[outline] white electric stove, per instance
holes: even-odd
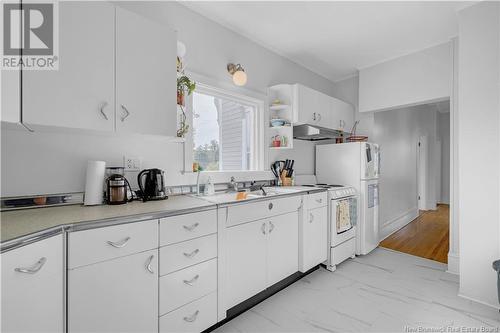
[[[301,186],[321,188],[327,189],[328,201],[328,244],[329,248],[328,259],[325,263],[327,270],[334,271],[337,265],[347,259],[355,257],[356,249],[356,227],[358,223],[359,210],[358,205],[358,194],[354,187],[349,186],[326,184],[305,184]]]

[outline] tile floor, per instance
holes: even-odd
[[[438,332],[458,332],[451,329],[477,328],[479,332],[500,332],[500,313],[495,309],[458,297],[458,277],[445,272],[446,265],[433,261],[386,249],[378,248],[368,255],[349,260],[338,266],[334,273],[321,268],[222,326],[214,332],[395,332],[421,332],[420,328],[446,329]]]

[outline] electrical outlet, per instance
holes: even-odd
[[[137,157],[124,156],[123,159],[124,163],[124,167],[126,171],[139,171],[141,168],[141,158]]]

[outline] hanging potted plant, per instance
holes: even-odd
[[[177,131],[177,137],[184,137],[189,130],[189,126],[186,120],[186,114],[184,109],[185,103],[185,95],[190,96],[195,89],[196,83],[190,79],[185,75],[183,75],[177,78],[177,103],[181,110],[180,121],[180,125]]]
[[[185,106],[185,97],[187,93],[188,97],[194,91],[196,86],[195,82],[190,80],[186,75],[183,75],[177,78],[177,104],[181,106]]]

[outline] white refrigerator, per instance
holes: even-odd
[[[354,187],[359,192],[360,198],[359,224],[356,228],[356,254],[361,255],[367,254],[377,247],[379,243],[379,189],[380,155],[379,147],[377,144],[365,142],[357,142],[353,143],[316,145],[316,175],[318,183],[349,185]]]

